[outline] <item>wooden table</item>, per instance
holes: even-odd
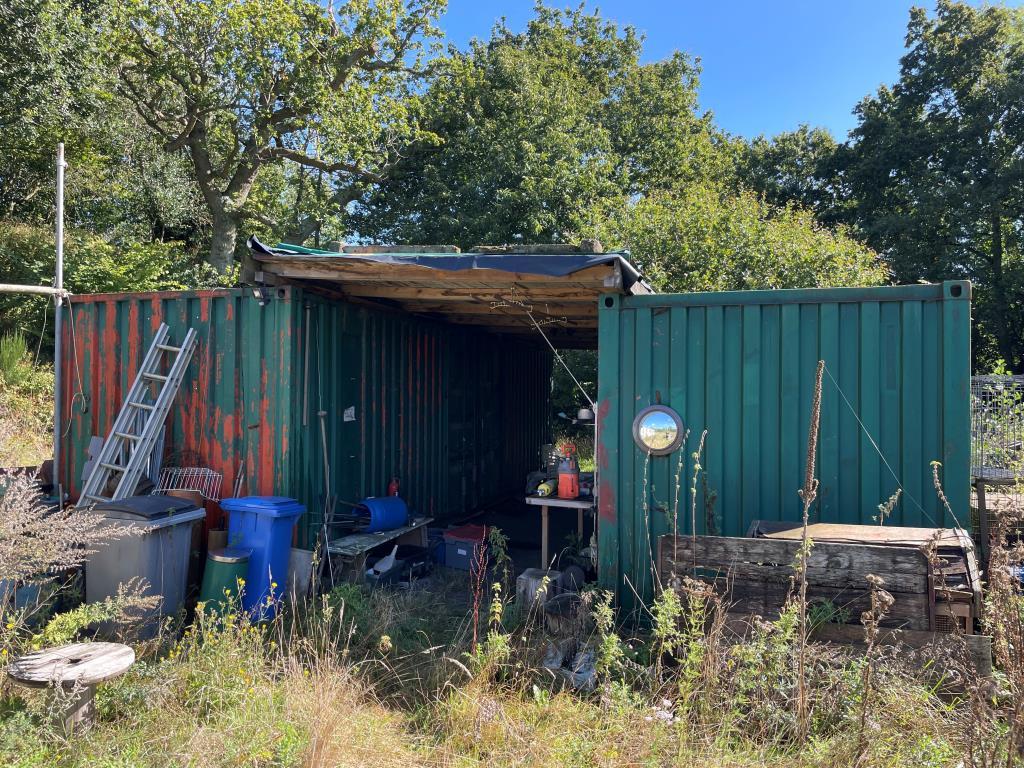
[[[135,653],[129,646],[118,643],[100,642],[86,642],[37,651],[17,658],[8,666],[7,673],[12,681],[25,687],[36,688],[61,687],[68,696],[58,716],[66,733],[91,722],[94,714],[94,696],[98,684],[121,675],[131,667],[135,660]]]
[[[526,504],[541,507],[542,526],[541,567],[545,568],[549,567],[549,511],[551,507],[571,509],[577,509],[577,529],[579,537],[583,539],[584,529],[584,512],[594,508],[594,499],[564,499],[552,496],[546,497],[527,496],[524,500]]]
[[[430,517],[419,517],[404,526],[390,530],[370,533],[356,533],[331,540],[328,544],[327,551],[329,557],[336,556],[348,564],[349,577],[354,580],[362,576],[365,571],[366,556],[371,550],[380,545],[391,542],[416,546],[426,547],[428,543],[427,534],[427,526],[435,520]]]

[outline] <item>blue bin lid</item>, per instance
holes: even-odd
[[[268,496],[248,496],[243,497],[223,499],[220,503],[221,508],[228,511],[243,511],[266,516],[275,517],[297,516],[302,514],[306,511],[305,507],[296,500],[288,497]]]

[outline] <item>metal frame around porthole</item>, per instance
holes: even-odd
[[[681,446],[684,435],[684,426],[681,416],[673,409],[664,405],[656,404],[644,408],[637,414],[634,420],[632,430],[634,442],[642,450],[656,456],[666,455],[675,451]],[[675,438],[671,444],[663,448],[652,449],[642,442],[639,431],[642,420],[650,413],[663,413],[667,415],[675,422],[677,429]]]

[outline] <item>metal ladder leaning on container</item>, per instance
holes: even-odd
[[[133,495],[156,442],[197,343],[195,329],[189,328],[181,345],[176,347],[168,341],[169,330],[166,324],[161,323],[131,387],[83,487],[80,500],[86,503],[111,501]],[[113,474],[120,474],[120,480],[111,496],[103,496]],[[169,364],[166,375],[159,373],[164,354],[169,355]],[[156,392],[150,403],[145,401],[151,385],[156,385]],[[141,422],[141,428],[137,431],[131,430]]]

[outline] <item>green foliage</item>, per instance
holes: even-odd
[[[311,189],[315,215],[328,197],[339,210],[353,197],[355,188],[382,178],[404,147],[422,137],[415,120],[414,72],[422,63],[424,45],[435,33],[432,23],[444,5],[438,0],[360,0],[325,7],[311,0],[131,0],[116,7],[110,31],[109,57],[119,76],[119,91],[169,151],[187,150],[211,223],[210,262],[223,272],[233,260],[239,226],[249,217],[273,211],[272,199],[265,197],[258,211],[247,206],[263,175],[275,183],[273,168],[288,160],[318,172],[319,184]],[[297,191],[288,212],[293,226],[301,226],[311,213]],[[273,229],[289,222],[271,222]]]
[[[811,213],[793,207],[776,211],[748,191],[734,196],[706,186],[694,186],[680,192],[648,196],[631,204],[610,209],[600,228],[601,240],[611,246],[629,248],[636,263],[657,288],[668,291],[702,291],[859,285],[883,283],[888,273],[876,254],[842,231],[832,231],[819,226]]]
[[[614,594],[608,591],[598,594],[594,607],[594,617],[598,638],[597,671],[607,684],[613,684],[618,683],[623,672],[627,654],[621,639],[616,631],[615,620],[615,610],[613,606]]]
[[[30,375],[31,369],[28,358],[28,350],[24,335],[16,331],[0,336],[0,382],[9,387],[19,387]]]
[[[833,623],[842,624],[848,623],[851,618],[849,608],[838,606],[829,600],[812,601],[808,605],[807,623],[810,632],[821,625]]]
[[[492,596],[488,609],[488,630],[483,642],[479,643],[470,655],[475,677],[482,682],[491,682],[500,679],[512,657],[511,637],[504,629],[503,622],[505,605],[502,595],[501,582],[493,582],[492,587]]]
[[[141,597],[141,585],[136,583],[120,587],[117,594],[92,603],[84,603],[69,611],[58,613],[52,617],[32,640],[32,647],[36,649],[63,645],[76,641],[85,630],[94,629],[102,622],[127,623],[138,617],[140,610],[154,607],[160,598],[154,597]]]
[[[0,335],[0,467],[25,466],[38,466],[48,457],[52,444],[52,403],[54,380],[52,368],[46,364],[34,365],[24,334],[16,329]]]
[[[237,273],[218,274],[196,254],[179,243],[155,241],[118,244],[80,229],[65,232],[65,286],[72,294],[221,287],[235,284]],[[30,285],[53,284],[55,249],[53,233],[48,229],[22,224],[0,222],[0,281]],[[0,297],[0,332],[22,332],[36,347],[45,322],[44,349],[52,348],[52,301],[45,297],[29,297],[7,294]]]
[[[1024,13],[1018,8],[938,0],[933,14],[922,8],[911,9],[899,80],[862,100],[855,110],[859,121],[848,142],[838,146],[826,132],[805,127],[769,140],[757,139],[748,146],[739,169],[740,180],[775,205],[797,204],[813,211],[825,223],[846,222],[855,234],[886,258],[898,283],[968,278],[974,282],[975,362],[983,370],[999,357],[1018,369],[1024,359],[1024,171],[1019,157],[1024,135],[1019,106],[1024,96]]]
[[[22,335],[15,332],[0,337],[0,467],[25,466],[38,466],[48,457],[52,446],[52,402],[54,379],[52,367],[46,364],[34,365],[29,355]]]
[[[1024,11],[995,5],[978,8],[950,0],[939,0],[934,16],[919,8],[912,10],[907,32],[907,48],[898,82],[863,100],[856,110],[860,118],[850,146],[841,153],[836,163],[852,194],[854,220],[872,244],[890,257],[895,274],[902,281],[971,278],[979,287],[976,310],[999,356],[1018,368],[1024,357],[1024,263],[1020,260],[1024,225],[1024,172],[1020,160],[1020,148],[1024,143],[1024,123],[1018,115],[1024,91]]]
[[[651,189],[691,183],[728,174],[728,156],[719,149],[726,141],[707,116],[698,116],[696,98],[698,67],[682,53],[652,64],[641,64],[642,39],[633,28],[618,26],[580,8],[561,11],[539,4],[525,31],[518,34],[499,22],[488,41],[477,41],[439,66],[438,75],[425,95],[423,126],[439,140],[414,147],[388,179],[364,197],[353,227],[363,234],[396,242],[452,243],[466,248],[480,243],[565,242],[591,235],[602,201],[622,201]]]
[[[769,139],[759,136],[746,145],[737,163],[737,174],[741,185],[760,194],[772,207],[783,208],[794,204],[834,221],[837,191],[832,183],[830,169],[839,145],[827,130],[801,125],[796,131],[784,132]]]

